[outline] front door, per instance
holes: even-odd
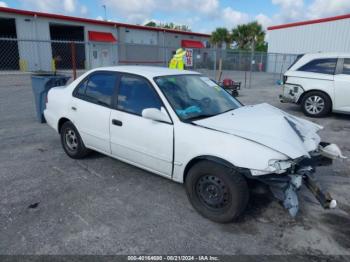
[[[334,78],[334,86],[335,84],[334,93],[334,106],[333,104],[334,109],[339,111],[350,112],[350,58],[345,58],[344,60],[343,67],[340,72],[340,74],[336,74]]]
[[[100,44],[94,43],[96,44],[92,44],[91,53],[91,67],[94,68],[102,67],[106,66],[110,66],[114,65],[115,55],[112,51],[113,47],[111,44]]]
[[[95,68],[100,67],[100,60],[99,49],[94,43],[92,47],[91,60],[91,68]]]
[[[109,125],[111,110],[112,98],[114,95],[117,79],[117,74],[113,72],[98,71],[93,73],[82,82],[76,89],[73,94],[71,105],[72,115],[72,119],[82,138],[86,146],[109,154],[111,153],[110,146],[110,138]]]
[[[133,75],[125,74],[121,76],[118,88],[118,95],[116,100],[115,110],[112,109],[110,118],[111,150],[113,155],[120,159],[164,176],[171,177],[172,173],[173,153],[173,125],[171,124],[158,122],[148,119],[142,117],[142,110],[148,108],[157,108],[165,111],[163,104],[153,87],[145,78]]]

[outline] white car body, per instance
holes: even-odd
[[[280,97],[282,102],[288,102],[300,104],[304,96],[311,91],[318,91],[324,93],[330,98],[331,104],[331,111],[342,113],[350,113],[350,75],[348,69],[350,60],[350,53],[312,53],[303,55],[300,59],[285,72],[284,77],[283,93]],[[337,62],[333,73],[325,73],[305,71],[302,70],[303,66],[307,65],[308,63],[320,59],[336,59]]]
[[[209,159],[229,164],[235,167],[250,171],[250,176],[259,177],[268,174],[283,174],[300,158],[309,158],[320,149],[320,137],[316,134],[322,127],[306,120],[292,116],[267,104],[246,106],[212,117],[187,123],[181,121],[154,80],[155,77],[172,75],[199,74],[194,72],[150,67],[127,66],[94,69],[86,73],[65,87],[57,87],[49,90],[47,107],[44,113],[47,123],[58,132],[62,121],[68,120],[72,122],[79,132],[86,147],[183,184],[188,169],[195,160],[202,159]],[[145,117],[145,110],[142,117],[100,105],[90,103],[72,96],[74,89],[87,75],[100,71],[116,72],[139,75],[147,79],[152,85],[166,107],[162,109],[163,121],[155,121]],[[117,119],[122,122],[122,126],[112,125],[113,119]],[[206,77],[202,78],[209,83],[214,84]]]

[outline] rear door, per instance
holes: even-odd
[[[173,156],[173,124],[159,122],[148,119],[142,117],[142,110],[148,108],[157,108],[166,112],[165,108],[160,98],[151,83],[146,79],[140,76],[127,74],[122,74],[119,82],[115,109],[111,111],[110,121],[111,149],[113,155],[118,158],[153,172],[170,178],[172,174]]]
[[[296,70],[294,73],[289,75],[297,77],[299,81],[294,84],[299,84],[303,87],[305,91],[312,90],[318,90],[323,91],[328,94],[333,101],[334,95],[334,76],[336,69],[337,61],[337,57],[326,57],[324,58],[320,58],[314,59],[305,64]]]
[[[72,111],[73,121],[79,132],[86,146],[109,154],[111,153],[109,138],[110,138],[109,127],[109,122],[110,118],[112,101],[114,96],[118,76],[116,72],[98,71],[91,74],[80,83],[74,91],[70,110]]]
[[[336,110],[346,112],[350,112],[350,58],[341,58],[340,61],[340,66],[339,71],[335,76],[335,82],[334,80],[335,89],[334,106],[333,104],[334,110]]]

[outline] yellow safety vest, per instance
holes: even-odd
[[[172,69],[184,70],[184,58],[186,54],[186,52],[181,48],[179,48],[176,52],[176,53],[171,60],[169,64],[169,68]]]
[[[173,57],[170,61],[169,66],[170,69],[176,69],[177,67],[177,60],[174,58]]]

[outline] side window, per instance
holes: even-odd
[[[106,73],[102,72],[100,73],[96,73],[91,76],[86,84],[84,97],[92,102],[107,106],[110,106],[112,98],[116,84],[117,75],[113,73]]]
[[[337,60],[336,58],[328,58],[324,59],[317,59],[313,60],[299,68],[298,71],[312,72],[316,73],[329,74],[334,74],[336,66]]]
[[[135,114],[141,115],[143,110],[147,108],[156,108],[160,109],[162,105],[161,100],[153,89],[145,79],[135,76],[124,75],[121,78],[119,86],[118,101],[117,108],[124,111]]]
[[[344,61],[342,74],[345,74],[350,75],[350,58],[345,58]]]
[[[78,87],[77,87],[75,91],[75,95],[80,96],[84,96],[85,94],[87,84],[88,80],[89,79],[85,79],[84,81],[80,83]]]

